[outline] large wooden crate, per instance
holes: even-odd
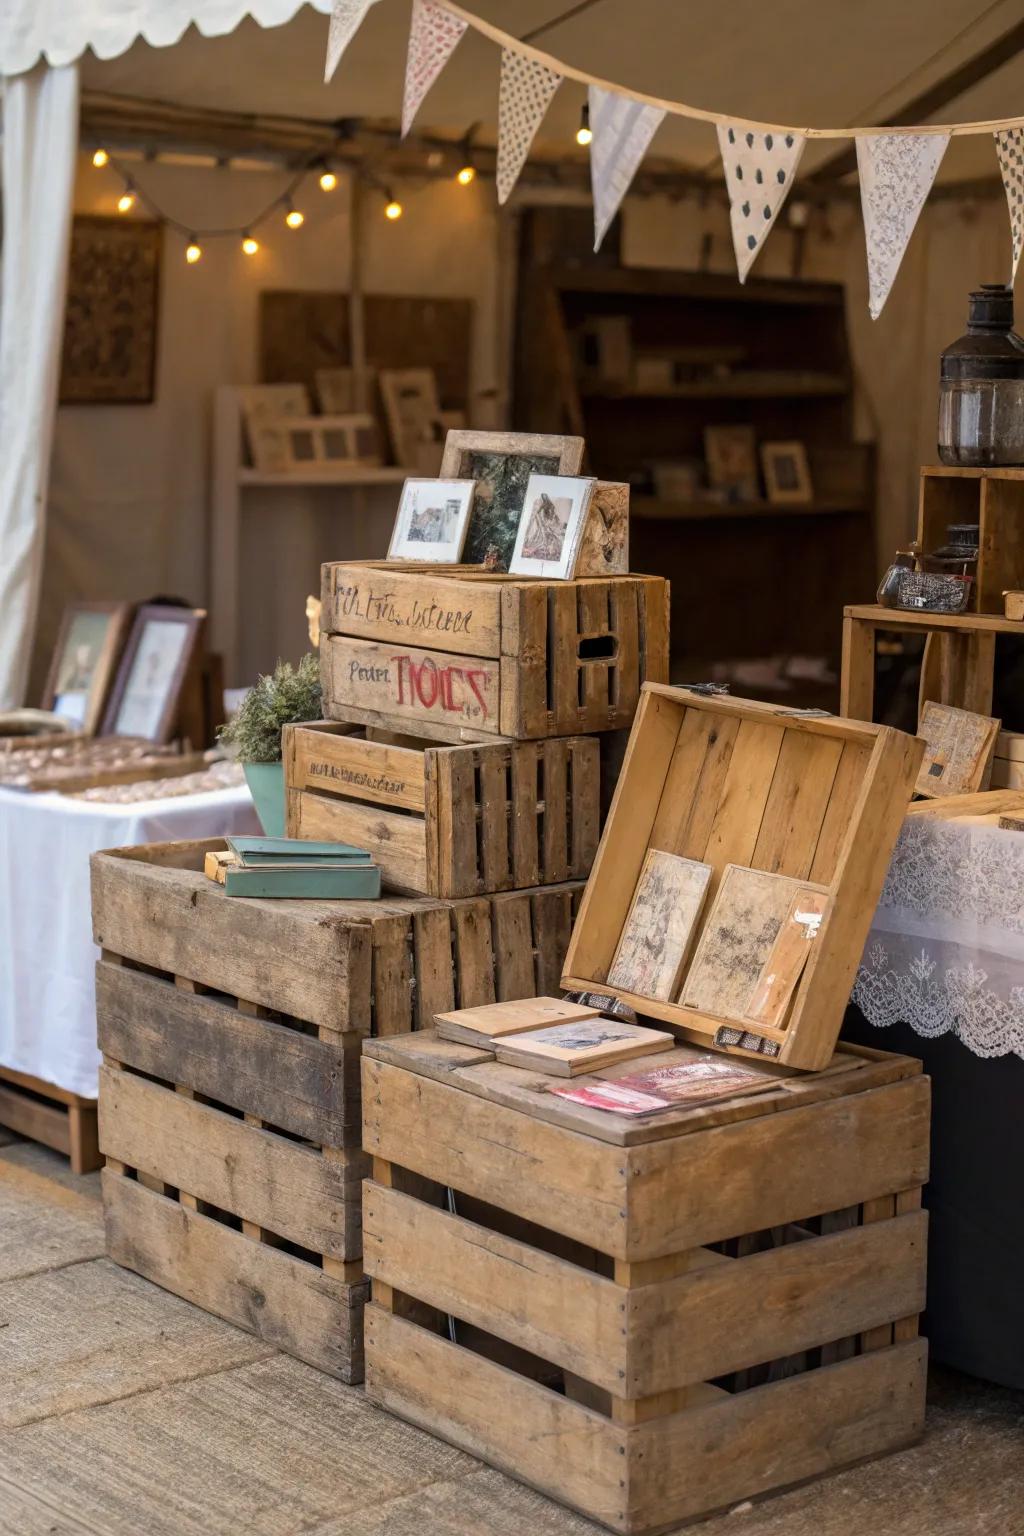
[[[608,992],[692,1040],[743,1054],[769,1054],[788,1066],[814,1070],[825,1066],[832,1055],[873,914],[925,749],[923,741],[886,727],[832,717],[821,718],[756,702],[646,685],[613,800],[567,956],[564,989]],[[702,861],[712,867],[704,921],[729,863],[814,884],[825,897],[824,915],[781,1023],[772,1025],[701,1011],[676,999],[655,999],[609,985],[607,980],[648,849]]]
[[[550,1078],[497,1065],[489,1054],[422,1035],[369,1043],[364,1054],[364,1146],[375,1162],[364,1195],[365,1262],[373,1287],[366,1313],[366,1394],[381,1405],[627,1536],[658,1531],[912,1442],[923,1426],[926,1346],[917,1336],[917,1316],[924,1302],[926,1219],[919,1200],[928,1165],[929,1083],[912,1060],[844,1047],[827,1070],[801,1079],[765,1063],[765,1093],[633,1121],[552,1097]],[[599,1074],[622,1077],[632,1063]]]
[[[462,567],[444,569],[400,562],[348,562],[323,565],[320,663],[326,716],[382,725],[439,740],[529,739],[613,730],[631,724],[642,682],[668,679],[668,585],[664,578],[638,575],[570,581],[528,580]]]
[[[443,745],[385,733],[386,740],[373,739],[374,728],[332,721],[285,728],[283,747],[287,789],[288,831],[292,837],[337,839],[370,849],[389,888],[450,898],[558,883],[588,875],[597,846],[600,822],[600,750],[598,737],[553,738],[539,743],[492,742],[475,745]]]

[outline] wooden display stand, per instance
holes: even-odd
[[[764,1064],[764,1093],[630,1121],[551,1096],[551,1078],[498,1066],[488,1053],[421,1035],[368,1043],[363,1057],[364,1147],[375,1161],[364,1195],[365,1263],[374,1285],[366,1317],[366,1393],[373,1401],[628,1536],[651,1533],[908,1444],[923,1428],[926,1346],[917,1336],[917,1316],[924,1302],[926,1218],[919,1199],[928,1170],[929,1085],[915,1060],[843,1047],[826,1070],[800,1079]],[[632,1063],[599,1074],[622,1077]]]
[[[918,529],[918,544],[924,557],[948,543],[947,528],[952,524],[979,524],[979,556],[969,601],[972,614],[1004,615],[1004,591],[1024,585],[1024,468],[966,468],[950,466],[928,466],[921,469]]]
[[[324,714],[449,742],[572,736],[630,726],[644,680],[668,681],[668,584],[660,577],[634,575],[572,581],[534,580],[487,573],[476,567],[443,567],[380,561],[324,564],[322,571],[321,658]]]
[[[283,739],[290,837],[344,841],[370,850],[389,888],[444,897],[459,897],[562,882],[588,875],[597,847],[600,824],[600,747],[598,737],[555,738],[542,742],[445,746],[351,724],[326,722],[286,728]]]
[[[92,858],[94,937],[104,954],[97,967],[98,1038],[103,1055],[98,1140],[108,1163],[103,1179],[108,1251],[113,1260],[346,1381],[361,1380],[363,1283],[360,1234],[359,1055],[365,1036],[394,1034],[432,1023],[434,1012],[556,989],[582,883],[455,902],[400,897],[348,902],[231,899],[201,872],[206,852],[226,846],[217,839],[116,850]]]
[[[875,683],[875,649],[878,632],[927,636],[925,653],[922,661],[919,707],[930,700],[986,716],[992,713],[995,642],[998,635],[1024,636],[1023,624],[991,613],[952,615],[906,611],[874,604],[849,606],[844,611],[842,674],[840,711],[844,716],[869,721],[873,718]]]

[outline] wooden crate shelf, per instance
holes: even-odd
[[[588,875],[597,846],[600,824],[600,745],[597,737],[554,738],[541,742],[449,746],[383,733],[354,724],[323,722],[286,728],[283,745],[287,790],[289,836],[343,840],[370,850],[389,888],[450,898],[558,883]]]
[[[96,1102],[14,1069],[0,1067],[0,1125],[26,1138],[50,1147],[68,1156],[74,1174],[92,1173],[101,1166],[97,1137],[97,1109]]]
[[[968,604],[972,613],[1003,616],[1003,591],[1024,586],[1024,468],[963,468],[955,466],[928,466],[921,469],[918,527],[918,540],[923,556],[948,543],[947,528],[955,523],[979,525],[979,552],[977,569]]]
[[[372,1400],[627,1536],[656,1532],[913,1441],[923,1427],[926,1350],[916,1331],[924,1296],[926,1224],[919,1194],[928,1169],[929,1084],[912,1060],[843,1047],[826,1071],[799,1079],[766,1065],[764,1094],[661,1114],[641,1123],[551,1097],[548,1077],[498,1066],[487,1053],[422,1034],[369,1044],[364,1059],[364,1145],[375,1161],[364,1195],[365,1263],[373,1285],[366,1317],[367,1394]],[[621,1077],[635,1062],[599,1074]]]

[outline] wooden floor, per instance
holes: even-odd
[[[75,1179],[63,1158],[31,1143],[10,1142],[0,1147],[0,1536],[356,1536],[597,1536],[597,1528],[442,1443],[374,1409],[359,1389],[347,1388],[111,1264],[104,1258],[98,1175]],[[1023,1398],[946,1376],[937,1382],[926,1442],[910,1451],[702,1524],[702,1536],[1007,1536],[1024,1531]]]

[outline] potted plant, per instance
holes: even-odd
[[[219,732],[219,742],[236,748],[265,836],[285,835],[285,790],[281,740],[283,727],[288,724],[322,719],[322,700],[318,656],[309,652],[296,667],[279,660],[272,674],[259,677],[254,687],[247,693],[235,715]]]

